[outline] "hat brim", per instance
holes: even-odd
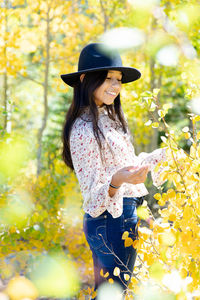
[[[94,72],[102,70],[118,70],[122,72],[122,83],[126,83],[131,82],[137,80],[141,77],[141,75],[140,71],[134,68],[130,67],[102,67],[100,68],[88,69],[72,73],[67,74],[63,74],[61,75],[61,79],[68,85],[72,87],[76,84],[75,83],[79,80],[81,74],[90,72]]]

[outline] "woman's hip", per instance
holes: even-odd
[[[111,214],[107,210],[99,216],[95,218],[91,217],[87,212],[84,216],[83,227],[86,238],[91,248],[98,249],[102,248],[109,243],[113,244],[117,244],[122,243],[122,235],[124,231],[128,231],[131,238],[136,239],[137,237],[137,226],[138,220],[136,208],[144,199],[133,197],[123,197],[123,212],[121,216],[117,218],[113,218]]]

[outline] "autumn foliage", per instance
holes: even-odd
[[[148,1],[130,0],[97,1],[93,0],[84,1],[46,0],[31,1],[17,0],[4,0],[0,5],[0,83],[1,87],[0,126],[0,299],[20,300],[25,299],[37,299],[41,297],[55,298],[86,299],[94,295],[92,256],[82,230],[82,198],[76,176],[64,164],[61,157],[61,132],[66,112],[71,102],[72,90],[61,82],[60,74],[76,71],[79,52],[88,42],[105,41],[110,48],[115,47],[121,52],[124,64],[139,68],[142,74],[142,78],[133,84],[124,86],[121,95],[123,109],[131,130],[136,154],[143,151],[150,152],[159,147],[167,147],[167,161],[163,163],[161,176],[165,182],[159,189],[153,188],[150,177],[146,183],[150,193],[142,207],[138,208],[138,215],[141,219],[138,225],[139,237],[134,242],[125,231],[122,237],[126,247],[137,247],[138,254],[133,276],[128,290],[127,299],[178,300],[200,299],[200,112],[199,108],[200,52],[199,34],[200,30],[200,8],[197,0]],[[115,267],[115,276],[120,276],[120,270]],[[101,272],[101,276],[109,279],[109,274]],[[111,289],[114,283],[108,282]]]

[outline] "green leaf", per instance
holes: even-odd
[[[153,101],[150,106],[150,110],[149,108],[150,111],[156,111],[154,110],[158,107],[157,106]]]
[[[160,91],[160,89],[153,89],[153,96],[157,96]]]
[[[152,96],[152,93],[150,91],[146,91],[142,93],[141,92],[141,97],[145,97]]]
[[[153,122],[151,126],[153,127],[151,128],[158,128],[159,127],[159,123],[157,122]]]

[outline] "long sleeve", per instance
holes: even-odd
[[[160,175],[163,170],[162,164],[157,171],[155,168],[157,165],[159,163],[166,160],[166,148],[161,148],[157,149],[150,153],[142,152],[137,156],[135,154],[135,150],[133,145],[131,141],[131,135],[129,134],[127,135],[126,136],[126,140],[128,148],[133,158],[133,160],[136,160],[136,165],[140,166],[146,164],[150,166],[151,175],[153,183],[156,187],[157,187],[163,184],[166,181],[161,180]]]
[[[120,216],[122,212],[122,205],[124,188],[123,185],[119,188],[113,197],[109,197],[109,185],[112,179],[113,173],[106,172],[105,168],[102,164],[101,160],[99,147],[91,129],[85,126],[87,124],[83,123],[83,124],[74,127],[71,133],[70,140],[70,145],[71,155],[75,173],[79,182],[81,192],[84,200],[83,207],[84,211],[91,215],[93,217],[97,217],[107,209],[110,214],[115,218]]]
[[[150,169],[152,178],[153,184],[157,187],[163,184],[166,181],[164,181],[160,179],[160,175],[163,170],[163,168],[161,165],[157,171],[155,171],[155,168],[159,162],[167,160],[166,159],[166,148],[159,148],[161,149],[157,149],[150,153],[145,153],[143,152],[138,155],[138,157],[142,162],[143,165],[144,163],[150,165]]]

